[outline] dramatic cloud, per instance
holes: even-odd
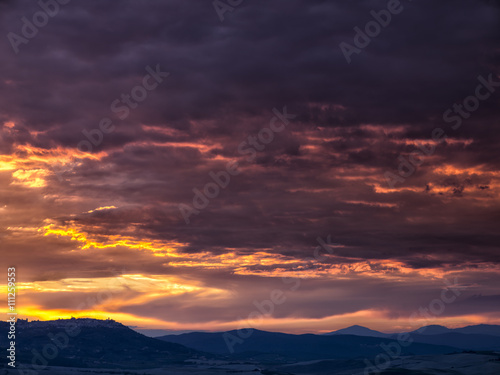
[[[410,315],[434,301],[456,279],[461,288],[456,300],[433,317],[437,322],[458,325],[477,322],[500,322],[494,313],[500,308],[499,273],[500,172],[498,120],[500,97],[500,6],[496,1],[401,1],[398,10],[376,36],[357,36],[394,1],[324,1],[288,0],[244,2],[220,18],[210,1],[151,0],[122,3],[97,1],[69,2],[43,10],[36,1],[1,1],[0,88],[0,238],[3,258],[18,269],[22,297],[19,308],[25,316],[47,318],[81,315],[116,318],[131,325],[175,329],[235,329],[274,290],[282,290],[287,297],[258,327],[292,332],[327,331],[354,323],[386,330],[411,327]],[[346,58],[340,44],[347,43],[357,50]]]

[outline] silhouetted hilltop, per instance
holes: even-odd
[[[61,328],[63,329],[69,325],[77,327],[91,327],[95,328],[99,327],[106,328],[129,328],[122,324],[112,319],[108,319],[104,320],[89,318],[73,318],[69,319],[62,319],[43,321],[38,320],[34,320],[30,321],[26,319],[17,319],[16,326],[21,329],[50,328]]]
[[[358,325],[354,325],[349,327],[328,333],[324,334],[327,335],[340,335],[338,334],[351,335],[363,336],[374,337],[382,337],[386,338],[390,336],[391,335],[383,333],[361,326]]]
[[[179,344],[165,342],[145,336],[119,323],[112,320],[82,319],[61,319],[50,321],[27,321],[19,320],[16,326],[17,330],[16,337],[17,361],[29,366],[34,363],[38,365],[114,368],[141,368],[156,367],[168,364],[179,363],[191,358],[198,358],[204,355],[194,350]],[[0,341],[3,348],[7,343],[7,335],[1,335]],[[7,322],[1,322],[2,331],[6,330]],[[1,363],[6,363],[4,358]]]

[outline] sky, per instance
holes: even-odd
[[[356,324],[388,332],[434,323],[454,327],[483,323],[500,324],[500,233],[500,171],[498,119],[500,98],[500,1],[378,1],[263,0],[218,2],[195,0],[44,2],[0,1],[0,125],[0,249],[3,268],[16,267],[17,309],[21,317],[43,320],[74,317],[111,318],[139,329],[224,330],[246,327],[294,333],[326,332]]]

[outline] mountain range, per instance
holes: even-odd
[[[392,339],[350,335],[321,335],[307,334],[297,335],[262,331],[254,329],[247,329],[243,338],[240,331],[234,331],[214,333],[200,333],[196,332],[177,335],[168,335],[157,338],[161,340],[182,345],[200,351],[239,358],[249,358],[263,360],[272,358],[293,361],[306,361],[328,359],[342,359],[372,357],[384,352],[384,347],[396,342]],[[456,347],[445,345],[434,345],[430,343],[415,343],[405,348],[401,347],[401,355],[443,354],[462,351]]]
[[[500,336],[500,325],[495,325],[480,324],[478,325],[473,325],[460,328],[451,329],[440,325],[432,325],[424,326],[416,330],[409,332],[411,334],[432,335],[449,333],[472,334],[478,334],[496,336]],[[349,327],[324,334],[327,335],[335,335],[342,334],[375,337],[383,337],[388,338],[393,337],[399,333],[384,333],[361,326],[358,325],[354,325]]]
[[[376,331],[360,326],[353,326],[325,334],[327,335],[352,335],[368,337],[375,337],[391,339],[397,339],[400,334],[407,333],[413,342],[437,345],[451,346],[465,350],[500,350],[500,326],[482,324],[453,329],[438,325],[434,325],[424,326],[416,330],[410,332],[396,333],[384,333]]]
[[[243,335],[236,331],[214,333],[202,332],[195,332],[176,335],[168,335],[157,337],[161,340],[179,344],[201,351],[222,355],[242,356],[251,354],[255,356],[273,354],[295,360],[311,360],[327,358],[349,358],[368,357],[383,353],[382,345],[386,346],[402,337],[412,344],[407,347],[400,345],[403,355],[441,354],[465,350],[500,350],[500,326],[493,326],[478,325],[455,329],[438,326],[429,326],[410,332],[388,334],[376,331],[360,326],[353,326],[323,335],[306,334],[298,335],[261,331],[253,329]],[[243,339],[239,336],[249,336]],[[490,334],[480,333],[486,331]]]
[[[77,319],[51,321],[18,321],[16,328],[16,351],[17,361],[24,366],[38,366],[38,370],[55,366],[48,371],[56,374],[55,369],[68,367],[84,369],[122,369],[127,373],[134,374],[133,369],[169,368],[173,374],[183,374],[194,369],[200,370],[200,374],[213,374],[212,370],[217,367],[216,373],[237,372],[234,368],[253,368],[251,374],[287,374],[304,372],[310,374],[336,374],[338,369],[362,369],[367,361],[373,361],[377,356],[391,354],[391,366],[402,366],[406,363],[435,365],[447,360],[452,368],[455,360],[463,364],[465,369],[473,363],[488,362],[479,373],[500,373],[500,326],[478,325],[455,329],[438,326],[427,326],[415,331],[399,334],[382,333],[358,325],[321,335],[313,334],[302,334],[298,335],[249,329],[224,332],[193,332],[154,338],[145,336],[113,320]],[[1,347],[8,347],[7,334],[0,334]],[[412,342],[402,346],[399,335],[403,335]],[[6,333],[9,326],[7,322],[0,322],[0,329]],[[3,357],[0,362],[4,367],[7,360]],[[451,369],[450,374],[463,374]],[[55,355],[49,354],[52,350],[56,350]]]

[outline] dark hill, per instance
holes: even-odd
[[[446,327],[439,325],[427,325],[429,326],[424,326],[414,331],[410,332],[411,334],[428,335],[434,335],[448,333],[452,332],[452,330]]]
[[[390,336],[389,334],[382,333],[362,326],[356,325],[354,325],[349,327],[328,333],[324,334],[327,335],[337,335],[341,334],[346,335],[355,335],[359,336],[378,337],[382,337],[386,338]]]
[[[414,342],[438,345],[447,345],[457,347],[466,350],[478,350],[495,351],[500,350],[500,337],[496,336],[476,334],[462,334],[453,331],[449,333],[429,335],[410,334]]]
[[[33,363],[44,366],[98,367],[103,368],[140,368],[157,367],[167,364],[180,363],[189,358],[200,357],[202,354],[179,344],[166,342],[144,336],[119,323],[109,320],[81,319],[71,319],[67,320],[18,322],[16,337],[17,361],[29,366]],[[1,343],[3,348],[7,343],[6,335],[2,334]],[[1,322],[2,332],[6,331],[6,322]],[[2,364],[7,359],[3,355]]]
[[[255,359],[268,358],[270,354],[276,357],[302,361],[324,359],[341,359],[373,357],[382,352],[381,344],[387,345],[396,341],[390,339],[349,335],[317,335],[311,334],[297,335],[251,330],[252,334],[247,339],[242,339],[233,346],[234,352],[230,352],[224,337],[238,338],[238,331],[232,331],[221,333],[190,333],[178,335],[169,335],[158,338],[169,342],[178,343],[197,350],[223,355],[231,355],[240,358],[246,357]],[[402,353],[407,355],[442,354],[454,352],[459,350],[450,346],[439,346],[419,343],[415,343],[406,348],[402,348]]]
[[[487,335],[500,336],[500,326],[498,325],[494,325],[480,324],[478,325],[474,325],[461,328],[454,329],[453,331],[458,333],[469,334],[480,334]]]

